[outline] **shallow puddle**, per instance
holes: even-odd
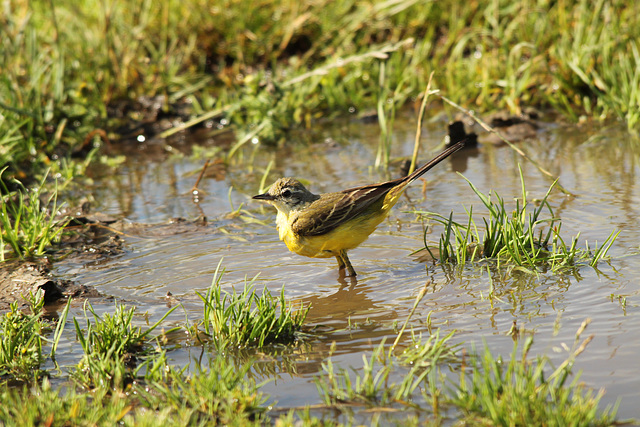
[[[177,323],[202,318],[202,304],[195,292],[207,292],[220,259],[225,270],[221,285],[228,290],[259,274],[257,288],[268,287],[274,294],[284,285],[287,298],[312,305],[306,323],[318,326],[318,338],[288,356],[281,356],[278,379],[262,387],[281,408],[320,403],[314,380],[334,340],[337,344],[333,359],[340,366],[362,367],[362,357],[384,338],[394,339],[396,325],[404,323],[420,289],[430,280],[429,290],[409,324],[418,332],[427,333],[429,312],[431,327],[444,334],[456,329],[455,340],[480,347],[486,342],[494,354],[508,356],[514,343],[508,333],[514,322],[536,335],[532,354],[547,354],[557,363],[568,356],[561,344],[572,346],[575,332],[586,318],[593,320],[584,336],[595,333],[595,338],[576,362],[574,372],[583,371],[581,380],[590,387],[607,389],[601,408],[620,399],[619,419],[640,415],[640,368],[636,357],[640,350],[640,256],[635,255],[640,248],[640,191],[638,184],[640,146],[621,128],[588,129],[554,124],[543,125],[537,137],[518,144],[556,177],[574,197],[554,191],[548,200],[561,220],[565,242],[580,231],[579,245],[602,243],[614,229],[622,232],[610,252],[612,263],[599,263],[599,272],[588,266],[580,267],[574,275],[512,273],[505,278],[491,277],[478,265],[458,270],[418,262],[409,254],[423,247],[423,229],[428,226],[427,240],[436,245],[441,230],[431,221],[418,221],[412,210],[426,210],[465,219],[465,207],[473,206],[476,223],[481,225],[482,205],[458,171],[484,193],[494,190],[513,208],[513,199],[521,195],[518,162],[521,166],[530,199],[543,197],[552,182],[508,147],[482,146],[476,151],[458,153],[426,174],[426,181],[415,181],[387,219],[363,245],[349,254],[358,275],[357,283],[339,280],[335,259],[309,259],[290,253],[276,235],[274,210],[250,199],[257,191],[268,161],[275,161],[266,184],[284,175],[306,179],[312,192],[327,192],[401,176],[399,166],[384,172],[374,169],[379,125],[353,122],[328,126],[292,139],[283,149],[245,145],[226,167],[214,165],[200,183],[200,203],[193,203],[191,191],[207,154],[191,155],[189,149],[160,144],[151,156],[148,148],[127,153],[127,160],[111,172],[103,167],[91,172],[95,197],[94,210],[134,222],[160,224],[178,216],[191,221],[205,214],[207,224],[179,224],[163,233],[125,230],[126,252],[111,259],[90,263],[69,259],[55,266],[57,274],[94,288],[149,313],[149,322],[162,316],[169,306],[181,302],[187,312],[176,310],[170,319]],[[412,116],[395,121],[392,156],[407,157],[412,153],[415,130]],[[421,162],[433,157],[446,132],[446,119],[431,121],[422,144]],[[183,364],[200,355],[202,349],[184,348],[169,353],[176,363]],[[72,337],[58,352],[58,358],[73,357]],[[100,311],[113,310],[112,301],[100,301],[93,305]],[[216,139],[205,142],[213,153]],[[495,297],[488,296],[493,283]]]

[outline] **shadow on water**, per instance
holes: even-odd
[[[291,254],[279,240],[274,226],[275,212],[249,199],[256,193],[267,163],[275,161],[266,183],[284,175],[303,178],[313,192],[326,192],[398,177],[398,161],[386,172],[373,169],[378,137],[377,125],[356,122],[322,128],[291,140],[285,148],[244,147],[227,164],[219,163],[201,180],[199,204],[194,203],[190,191],[206,158],[217,154],[217,140],[204,140],[204,148],[191,152],[190,141],[172,146],[172,142],[162,142],[157,155],[130,153],[114,171],[104,167],[91,172],[94,210],[131,222],[163,224],[179,216],[191,221],[205,214],[208,222],[159,232],[144,227],[123,229],[126,252],[98,262],[70,258],[57,266],[57,274],[97,288],[100,292],[140,307],[151,319],[160,317],[171,303],[181,302],[186,312],[172,314],[174,322],[202,317],[202,304],[195,292],[205,292],[221,258],[226,269],[221,285],[226,289],[242,286],[245,280],[259,274],[258,285],[277,293],[284,284],[287,297],[311,306],[307,322],[314,330],[314,339],[287,355],[261,356],[279,378],[262,389],[285,407],[317,403],[319,398],[313,380],[335,341],[332,359],[343,366],[362,367],[362,355],[386,338],[394,337],[399,326],[405,321],[419,291],[428,281],[432,283],[410,322],[415,331],[427,333],[430,328],[458,332],[455,339],[480,346],[484,340],[494,352],[506,355],[512,350],[512,340],[508,333],[514,323],[535,335],[534,354],[546,353],[556,361],[566,356],[561,344],[572,343],[575,331],[586,317],[593,319],[588,331],[596,337],[575,364],[583,373],[581,378],[589,387],[606,389],[605,405],[621,399],[619,418],[638,416],[636,401],[640,401],[640,366],[636,360],[640,347],[640,256],[624,256],[638,252],[640,237],[640,191],[638,183],[640,144],[618,128],[589,129],[545,123],[536,138],[521,141],[520,146],[562,182],[575,196],[570,198],[555,190],[549,200],[557,216],[562,218],[564,237],[580,234],[579,245],[604,241],[612,230],[623,230],[609,254],[614,257],[610,264],[600,263],[598,270],[583,266],[571,274],[488,273],[482,265],[450,270],[431,263],[418,263],[409,254],[423,246],[423,233],[431,244],[437,241],[442,229],[410,212],[416,208],[464,219],[464,207],[473,206],[477,224],[484,212],[467,183],[453,172],[461,172],[483,192],[495,191],[509,203],[521,194],[518,167],[520,161],[530,199],[543,197],[551,182],[507,147],[484,145],[475,151],[448,159],[411,187],[386,220],[364,245],[350,252],[350,258],[359,275],[357,281],[339,279],[334,259],[310,259]],[[413,119],[396,121],[392,155],[404,158],[411,153],[414,136]],[[445,122],[430,123],[421,158],[430,158],[446,133]],[[204,348],[184,348],[171,353],[177,364],[207,355]],[[108,302],[98,308],[107,312],[113,306]]]

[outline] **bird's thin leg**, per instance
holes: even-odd
[[[336,255],[336,259],[338,263],[338,267],[339,271],[342,271],[345,267],[345,263],[342,258],[341,254],[337,254],[339,255]]]
[[[347,272],[348,272],[347,276],[355,277],[357,275],[349,259],[345,250],[341,250],[340,253],[341,262],[340,259],[338,260],[339,266],[340,269],[347,268]]]

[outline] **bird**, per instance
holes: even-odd
[[[252,196],[253,199],[267,202],[277,209],[276,224],[280,240],[284,242],[291,252],[313,258],[336,258],[340,274],[347,270],[347,276],[356,277],[356,273],[347,255],[347,251],[355,248],[365,241],[387,216],[390,210],[396,203],[408,185],[455,152],[464,147],[464,140],[443,151],[433,159],[407,176],[390,181],[362,186],[324,194],[314,194],[296,179],[288,177],[279,178],[265,193]]]

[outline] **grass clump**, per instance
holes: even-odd
[[[374,349],[370,357],[363,356],[363,367],[361,372],[353,371],[354,376],[346,369],[336,367],[330,359],[322,363],[322,373],[315,378],[316,387],[324,403],[330,406],[349,405],[386,406],[398,403],[411,406],[415,390],[428,385],[427,390],[437,393],[437,389],[441,384],[437,369],[442,363],[452,363],[458,361],[457,351],[458,345],[449,343],[454,333],[449,334],[442,339],[437,332],[425,340],[414,335],[409,347],[401,353],[386,354],[384,341]],[[398,384],[389,382],[390,375],[401,367],[411,367]]]
[[[64,390],[52,388],[48,380],[30,387],[12,388],[0,385],[0,398],[4,404],[0,408],[0,422],[6,426],[51,425],[57,426],[72,425],[109,425],[118,424],[127,426],[182,425],[264,425],[264,397],[259,391],[254,382],[246,378],[250,365],[234,366],[221,355],[210,362],[208,369],[197,372],[187,377],[182,371],[171,368],[163,362],[163,380],[147,381],[142,384],[132,384],[128,393],[113,393],[108,384],[99,384],[91,393],[81,392],[70,386]]]
[[[549,270],[559,272],[574,268],[581,263],[595,267],[604,258],[620,232],[613,232],[602,245],[591,250],[588,244],[584,250],[577,246],[579,234],[572,238],[570,246],[566,244],[560,233],[562,221],[554,216],[553,210],[547,200],[555,185],[555,181],[550,187],[545,195],[531,211],[521,169],[522,200],[516,199],[516,205],[513,212],[508,212],[503,199],[496,195],[497,202],[492,201],[490,197],[479,191],[469,180],[465,178],[475,193],[489,212],[489,218],[483,218],[485,235],[481,236],[473,218],[473,209],[467,210],[468,218],[466,225],[453,221],[453,213],[447,218],[436,215],[436,220],[445,226],[439,242],[437,257],[441,262],[452,262],[461,265],[483,259],[493,259],[500,265],[516,266],[527,271]],[[434,259],[436,258],[426,242],[425,233],[425,247]],[[549,216],[543,217],[545,208]]]
[[[546,425],[552,426],[579,425],[605,426],[614,424],[616,408],[608,407],[599,412],[598,405],[605,391],[594,393],[579,383],[579,375],[569,382],[575,359],[586,347],[593,337],[588,337],[580,342],[580,336],[589,321],[585,321],[579,330],[569,356],[556,368],[551,368],[547,356],[529,360],[528,355],[533,342],[532,336],[516,342],[512,353],[508,359],[494,356],[487,347],[480,355],[473,350],[469,356],[459,354],[460,344],[450,344],[453,332],[441,339],[437,332],[426,340],[416,336],[405,351],[385,356],[384,341],[372,353],[370,358],[363,356],[364,365],[361,370],[351,372],[334,366],[330,359],[322,365],[323,371],[315,380],[321,398],[326,406],[343,410],[364,405],[368,408],[401,410],[411,408],[420,414],[434,416],[439,420],[442,413],[458,412],[456,418],[465,424],[511,426]],[[460,380],[456,383],[450,375],[442,372],[443,364],[459,372]],[[395,383],[391,378],[397,378],[401,368],[405,371]]]
[[[51,345],[49,356],[55,361],[55,354],[68,314],[69,302],[65,307],[59,317],[54,330],[52,323],[43,317],[43,311],[45,303],[45,293],[41,288],[35,292],[23,297],[28,307],[28,311],[18,309],[18,301],[11,303],[9,311],[0,316],[0,378],[27,381],[37,379],[45,373],[40,368],[46,356],[43,352],[43,343]],[[46,335],[53,331],[53,337],[47,339]]]
[[[77,318],[73,319],[77,338],[83,350],[83,355],[73,374],[74,379],[83,387],[90,388],[107,385],[114,389],[123,389],[133,381],[142,366],[147,366],[148,362],[136,367],[138,359],[150,353],[149,349],[144,347],[150,340],[149,336],[176,307],[171,309],[159,320],[143,332],[141,328],[133,325],[135,307],[128,308],[122,305],[116,305],[114,313],[101,316],[96,313],[91,304],[87,302],[85,312],[85,326],[83,330]],[[87,308],[93,318],[92,323],[86,312]]]
[[[575,345],[569,357],[551,373],[547,357],[539,357],[533,362],[527,359],[534,338],[528,337],[521,346],[519,342],[514,343],[514,349],[509,360],[505,361],[500,357],[495,358],[487,348],[479,355],[471,357],[470,365],[462,371],[459,386],[458,384],[449,399],[451,403],[461,410],[465,416],[464,421],[476,425],[519,426],[539,425],[556,426],[608,426],[613,424],[615,419],[615,408],[608,408],[598,414],[598,405],[603,393],[603,389],[594,395],[592,391],[584,391],[584,387],[579,384],[579,375],[572,382],[568,383],[575,357],[582,352],[593,336],[589,337],[578,345],[581,333],[586,325],[584,323],[576,335]],[[519,348],[522,354],[518,355]]]
[[[116,306],[112,314],[99,315],[88,302],[85,309],[85,324],[83,329],[78,319],[74,317],[75,333],[84,353],[71,375],[72,383],[64,383],[59,390],[54,390],[47,379],[23,388],[10,387],[7,383],[0,384],[0,398],[4,403],[0,409],[0,425],[98,425],[119,423],[123,425],[213,425],[241,423],[245,425],[262,425],[265,398],[249,375],[252,363],[239,364],[221,354],[210,357],[207,368],[198,364],[190,376],[168,364],[167,352],[158,340],[156,349],[149,348],[150,335],[173,310],[169,310],[162,318],[145,330],[134,325],[135,307]],[[16,309],[0,319],[4,340],[0,349],[3,373],[13,378],[29,380],[42,362],[43,328],[39,317],[24,315]],[[18,335],[5,327],[9,321],[17,325]],[[53,334],[56,341],[60,336],[60,326]],[[59,322],[65,323],[68,306]],[[11,338],[13,345],[5,345]],[[42,303],[38,302],[37,308],[42,309]],[[22,316],[17,323],[16,314]]]
[[[324,405],[342,410],[356,406],[392,409],[409,407],[423,414],[430,409],[430,415],[440,422],[441,413],[453,409],[462,413],[461,421],[466,424],[515,426],[538,425],[609,425],[615,421],[616,408],[608,408],[598,414],[598,404],[603,394],[602,390],[595,395],[578,383],[579,377],[568,383],[575,360],[593,339],[592,335],[581,341],[581,336],[591,320],[587,319],[580,326],[567,358],[549,374],[547,357],[539,357],[533,362],[527,359],[534,337],[527,337],[521,347],[520,334],[514,334],[514,349],[508,362],[493,356],[487,347],[482,355],[472,351],[469,364],[460,344],[452,344],[453,332],[441,338],[438,330],[425,339],[420,335],[412,334],[412,340],[403,352],[396,352],[397,339],[386,353],[384,340],[373,351],[369,359],[363,355],[363,366],[361,371],[354,370],[355,378],[344,368],[336,368],[330,359],[322,363],[323,372],[314,379]],[[452,388],[445,386],[452,383],[451,376],[442,372],[443,364],[460,373],[460,381]],[[401,372],[400,381],[391,382]],[[418,294],[416,305],[424,295]],[[398,334],[399,338],[403,334],[404,328]]]
[[[130,400],[120,394],[107,395],[108,389],[100,389],[96,394],[80,393],[72,388],[67,388],[64,392],[53,388],[46,377],[42,383],[31,386],[15,387],[0,386],[0,399],[4,403],[0,407],[0,422],[6,426],[29,426],[44,425],[55,426],[78,425],[112,425],[122,421],[123,419],[132,409]]]
[[[205,368],[199,366],[189,377],[172,368],[163,380],[147,382],[147,391],[142,393],[144,405],[155,411],[174,413],[182,425],[207,424],[223,425],[253,423],[260,424],[266,409],[263,405],[266,401],[266,396],[259,392],[257,385],[248,376],[252,363],[237,365],[222,354],[210,359],[209,366]]]
[[[330,359],[322,363],[322,374],[315,379],[319,394],[326,405],[368,404],[368,406],[387,405],[392,402],[392,390],[387,383],[388,377],[392,370],[392,365],[385,360],[384,342],[374,349],[369,359],[364,354],[362,358],[364,364],[361,375],[355,371],[355,382],[351,377],[349,371],[343,368],[337,368]]]
[[[59,242],[63,229],[68,222],[68,218],[56,218],[59,207],[57,203],[57,187],[46,198],[45,187],[46,177],[37,185],[31,189],[27,189],[17,180],[12,181],[17,187],[16,191],[9,191],[1,176],[6,170],[6,166],[0,173],[0,184],[2,188],[0,195],[2,199],[0,210],[0,261],[4,261],[9,254],[19,258],[25,258],[43,255],[53,245]]]
[[[273,297],[266,287],[260,295],[256,294],[253,284],[257,276],[244,286],[243,290],[238,293],[234,289],[231,293],[223,291],[220,287],[220,283],[224,270],[220,271],[220,263],[214,275],[211,286],[205,295],[198,294],[204,303],[204,317],[203,322],[205,331],[213,340],[217,348],[238,347],[261,347],[277,343],[290,344],[296,340],[296,333],[300,330],[308,312],[308,307],[294,311],[293,306],[284,298],[284,287],[281,291],[279,297]]]
[[[31,313],[24,313],[18,309],[18,302],[10,304],[10,311],[0,316],[0,378],[13,378],[21,380],[29,380],[39,377],[41,373],[40,366],[44,359],[42,349],[43,333],[46,327],[45,323],[41,318],[42,303],[33,304]]]

